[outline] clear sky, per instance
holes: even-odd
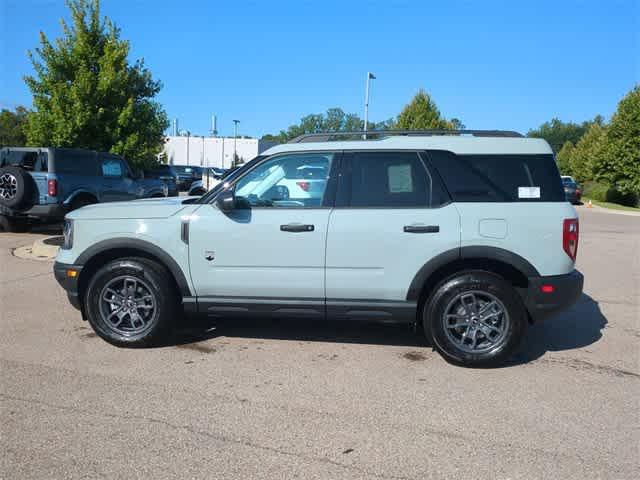
[[[513,129],[524,132],[555,116],[564,120],[583,121],[601,113],[609,118],[621,97],[640,80],[640,0],[564,1],[391,1],[356,2],[351,0],[307,2],[188,0],[103,0],[102,9],[122,30],[122,37],[132,41],[132,58],[142,58],[164,86],[159,98],[171,118],[179,117],[181,127],[199,135],[208,132],[210,114],[217,113],[220,134],[232,134],[232,119],[241,119],[240,134],[259,135],[284,129],[307,113],[319,113],[336,106],[363,116],[364,85],[367,70],[377,75],[371,90],[370,121],[380,121],[396,115],[421,86],[430,92],[445,117],[459,117],[468,128]],[[60,36],[59,18],[68,16],[63,0],[0,0],[0,106],[12,108],[18,104],[31,105],[31,97],[21,77],[33,71],[25,53],[37,46],[40,29],[50,38]]]

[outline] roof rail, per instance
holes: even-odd
[[[340,138],[359,137],[358,140],[377,140],[388,137],[395,136],[455,136],[494,137],[501,137],[520,138],[524,136],[516,131],[494,130],[371,130],[367,131],[331,132],[302,134],[286,143],[303,143],[315,141],[320,142],[333,141]]]

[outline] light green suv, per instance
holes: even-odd
[[[425,132],[376,132],[363,139],[362,132],[308,135],[272,148],[243,166],[202,198],[178,198],[91,205],[66,216],[65,241],[54,268],[56,277],[99,336],[118,346],[156,344],[188,312],[230,317],[237,315],[404,322],[419,325],[435,348],[451,362],[473,366],[494,365],[505,361],[518,347],[528,323],[539,321],[572,304],[582,294],[583,276],[574,269],[578,243],[578,218],[575,210],[566,200],[552,150],[544,140],[523,137],[513,132],[487,131]],[[312,189],[300,173],[311,168],[324,174],[314,176]]]

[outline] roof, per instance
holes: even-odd
[[[523,137],[487,137],[460,135],[442,135],[420,136],[390,136],[377,139],[337,141],[307,141],[300,143],[288,143],[275,146],[263,152],[262,155],[269,155],[286,152],[341,150],[445,150],[460,154],[553,154],[552,150],[548,143],[543,139]]]

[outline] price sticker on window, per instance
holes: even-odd
[[[540,187],[524,187],[520,186],[522,187],[518,187],[518,198],[523,199],[539,199],[541,196]]]

